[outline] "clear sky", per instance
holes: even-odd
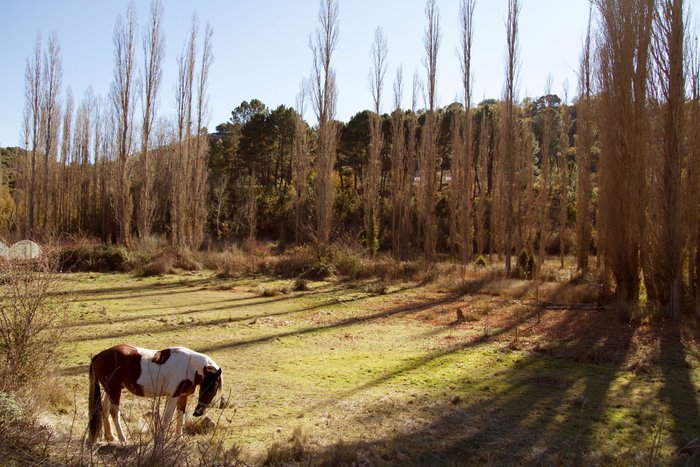
[[[231,111],[242,101],[257,98],[272,108],[282,104],[293,107],[301,79],[310,73],[309,35],[317,28],[318,0],[166,0],[164,21],[166,48],[163,85],[160,92],[159,115],[166,116],[174,114],[174,79],[177,69],[176,58],[184,43],[194,8],[198,10],[201,25],[209,21],[214,30],[213,47],[214,60],[210,75],[210,128],[229,119]],[[90,85],[98,95],[107,95],[113,73],[112,33],[117,16],[125,13],[127,0],[2,0],[3,19],[0,28],[0,146],[19,146],[24,102],[24,77],[26,58],[32,53],[37,33],[45,40],[54,31],[60,40],[63,71],[63,96],[70,85],[77,105]],[[376,27],[383,26],[388,41],[389,69],[384,89],[383,111],[391,110],[392,84],[397,66],[403,65],[405,90],[403,105],[409,108],[412,77],[416,69],[423,78],[425,0],[339,0],[340,41],[334,58],[338,87],[338,119],[347,121],[352,115],[373,105],[368,85],[369,54]],[[564,81],[569,81],[569,100],[575,94],[577,85],[575,72],[588,17],[588,0],[523,0],[520,27],[521,64],[519,82],[519,97],[543,95],[548,73],[552,75],[553,91],[561,95]],[[476,0],[473,58],[475,101],[501,97],[504,77],[506,0]],[[458,42],[458,0],[437,0],[443,37],[438,59],[438,102],[446,106],[460,95],[459,63],[455,53]],[[141,30],[147,19],[150,1],[136,0],[136,6]],[[307,110],[306,117],[312,121],[314,116]]]

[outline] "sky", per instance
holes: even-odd
[[[281,105],[294,106],[302,78],[310,74],[312,57],[308,46],[310,34],[317,28],[319,0],[165,0],[164,28],[166,39],[166,54],[158,110],[159,116],[168,117],[174,114],[177,59],[185,41],[195,7],[201,24],[210,23],[214,31],[212,46],[214,58],[209,79],[210,129],[229,119],[232,110],[243,101],[257,98],[271,108]],[[60,43],[63,72],[63,94],[70,85],[76,106],[90,86],[97,95],[107,96],[114,70],[112,34],[117,16],[126,14],[127,0],[2,0],[3,19],[0,30],[0,147],[20,145],[26,60],[32,53],[38,33],[44,46],[49,35],[55,32]],[[425,78],[424,58],[425,0],[339,0],[339,43],[333,58],[338,90],[337,119],[346,121],[357,112],[373,107],[369,86],[370,52],[376,28],[382,26],[388,42],[388,68],[383,91],[383,112],[391,111],[393,99],[392,85],[399,65],[403,68],[404,86],[403,107],[411,107],[410,89],[414,72]],[[548,77],[551,73],[554,92],[563,97],[567,82],[570,102],[577,89],[576,71],[589,13],[588,0],[523,0],[519,25],[520,64],[518,84],[518,98],[543,95]],[[474,21],[473,55],[474,101],[501,96],[504,82],[506,0],[477,0]],[[459,99],[461,92],[460,68],[456,53],[459,39],[458,0],[437,0],[442,36],[437,65],[437,104],[444,106]],[[135,0],[141,32],[147,23],[150,1]],[[305,117],[314,124],[314,114],[308,108]]]

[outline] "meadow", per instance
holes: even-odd
[[[157,349],[180,344],[208,354],[223,367],[226,409],[211,409],[208,415],[217,424],[216,435],[245,465],[274,464],[436,465],[489,464],[670,464],[696,461],[700,423],[698,334],[689,323],[664,325],[619,319],[614,305],[596,305],[596,286],[559,277],[543,283],[513,279],[470,268],[465,279],[458,279],[460,268],[448,269],[431,281],[416,282],[330,279],[303,283],[261,276],[224,280],[205,270],[143,278],[128,274],[71,273],[61,275],[61,288],[67,295],[73,319],[60,368],[52,408],[45,418],[56,432],[52,444],[64,445],[70,437],[76,447],[86,425],[88,365],[92,354],[121,342]],[[125,394],[121,409],[132,440],[139,438],[150,402]],[[184,443],[197,444],[212,434],[187,434]],[[110,447],[103,444],[93,447],[104,455]]]

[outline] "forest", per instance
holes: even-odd
[[[576,254],[578,270],[587,274],[591,255],[613,293],[632,305],[638,301],[641,281],[650,299],[658,300],[669,315],[679,320],[682,303],[698,302],[698,153],[697,128],[698,59],[682,2],[599,2],[592,6],[588,37],[583,39],[577,92],[572,97],[551,94],[551,78],[540,97],[513,101],[512,91],[518,67],[518,1],[510,4],[505,94],[502,98],[473,103],[471,57],[474,2],[465,2],[459,9],[463,100],[435,109],[435,60],[441,44],[439,15],[433,2],[426,7],[425,76],[414,76],[409,86],[398,68],[390,91],[387,75],[387,41],[381,28],[376,29],[369,74],[375,109],[360,111],[347,122],[335,121],[334,49],[337,42],[338,7],[332,2],[323,5],[312,44],[313,75],[302,80],[296,106],[271,108],[254,98],[233,109],[230,120],[209,131],[205,128],[208,71],[212,61],[209,25],[202,34],[196,17],[178,62],[176,122],[158,119],[156,99],[159,95],[165,41],[161,28],[163,5],[155,2],[143,36],[143,57],[137,56],[139,29],[133,8],[117,22],[114,33],[115,72],[110,95],[103,98],[89,92],[76,103],[68,90],[64,96],[59,39],[51,35],[45,45],[38,39],[25,71],[25,107],[24,147],[3,149],[2,172],[3,202],[1,225],[6,236],[38,239],[82,235],[129,247],[133,239],[161,236],[176,246],[196,249],[254,238],[288,244],[313,243],[321,246],[343,236],[362,242],[369,256],[388,251],[398,260],[450,258],[467,264],[485,255],[505,259],[506,273],[511,271],[511,258],[521,252],[534,258],[533,278],[545,255]],[[378,108],[392,90],[395,103],[409,92],[413,107],[379,115]],[[312,107],[319,124],[312,126],[301,118],[307,105]],[[427,107],[417,108],[422,96]]]
[[[295,279],[300,291],[311,280],[343,275],[342,252],[349,250],[370,272],[352,272],[360,279],[420,269],[445,271],[465,284],[476,273],[538,285],[562,280],[552,270],[568,268],[570,283],[597,289],[596,306],[625,323],[696,323],[700,315],[700,107],[700,46],[688,3],[681,0],[591,0],[587,34],[582,38],[576,89],[557,96],[550,77],[540,95],[518,99],[519,16],[526,3],[509,0],[503,38],[505,57],[503,95],[477,101],[473,94],[473,64],[475,0],[463,0],[442,18],[434,0],[426,1],[423,60],[425,68],[411,77],[386,68],[390,50],[382,27],[377,28],[367,64],[373,109],[359,109],[347,122],[336,120],[337,85],[334,71],[344,65],[335,58],[340,10],[337,0],[320,0],[317,29],[310,36],[311,75],[301,78],[296,102],[275,106],[252,97],[233,108],[229,120],[208,128],[209,72],[213,64],[212,29],[193,16],[188,40],[180,49],[172,120],[162,117],[164,34],[164,2],[153,0],[148,18],[137,19],[132,5],[116,22],[113,35],[115,73],[108,96],[74,96],[63,81],[59,37],[38,38],[25,70],[23,145],[0,150],[0,237],[8,242],[27,238],[75,254],[81,244],[137,252],[157,247],[177,257],[207,257],[212,270],[226,269],[231,277],[262,274]],[[437,56],[441,51],[441,21],[456,17],[459,22],[460,99],[440,108],[436,103]],[[233,249],[246,252],[246,259],[233,265],[217,264],[215,257]],[[291,272],[280,273],[258,257],[262,254],[279,257]],[[73,258],[59,266],[69,272],[77,260]],[[315,121],[304,120],[311,110]],[[402,109],[406,96],[412,105]]]

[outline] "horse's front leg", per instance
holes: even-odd
[[[186,420],[186,415],[187,395],[182,395],[178,398],[177,403],[176,428],[176,435],[182,435],[183,426]]]
[[[165,407],[162,419],[162,429],[167,430],[172,420],[173,415],[176,405],[178,401],[179,397],[168,397]]]

